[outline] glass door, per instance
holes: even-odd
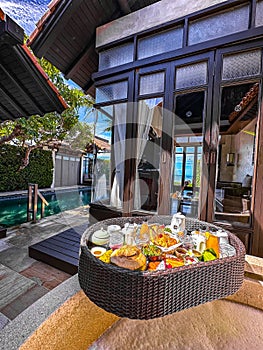
[[[244,227],[251,227],[253,222],[252,218],[253,214],[253,204],[254,200],[253,181],[255,174],[257,127],[259,119],[260,84],[261,64],[262,56],[261,49],[255,49],[251,50],[234,53],[226,53],[220,56],[222,63],[222,68],[219,85],[217,110],[219,127],[218,148],[215,174],[214,219],[221,222],[230,223]]]
[[[166,71],[164,66],[152,68],[150,71],[141,69],[137,77],[138,94],[138,101],[136,105],[136,124],[137,128],[136,147],[136,172],[134,188],[134,196],[133,207],[135,211],[157,212],[158,206],[159,182],[162,134],[163,114],[165,83],[165,77]],[[153,69],[159,69],[156,71]]]
[[[200,217],[205,216],[206,209],[207,177],[208,172],[205,160],[205,154],[209,142],[208,131],[210,126],[211,110],[211,99],[209,86],[212,87],[212,71],[209,67],[213,61],[213,54],[200,57],[199,60],[192,58],[190,62],[177,63],[175,69],[174,102],[174,117],[173,138],[174,142],[173,155],[173,173],[171,187],[171,213],[180,212],[187,216],[196,217]]]

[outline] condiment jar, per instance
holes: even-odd
[[[219,236],[219,242],[220,246],[222,244],[227,244],[229,243],[228,234],[227,232],[222,230],[218,230],[217,233],[218,238]]]

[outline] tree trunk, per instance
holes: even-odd
[[[53,178],[51,186],[51,188],[55,188],[55,183],[56,167],[56,150],[52,149],[52,153],[53,169]]]
[[[26,149],[26,150],[24,158],[23,157],[22,162],[19,168],[19,171],[22,170],[27,167],[29,163],[29,159],[31,151],[36,148],[38,147],[29,147],[27,148]]]

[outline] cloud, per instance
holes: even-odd
[[[47,4],[51,1],[49,0],[18,0],[14,1],[0,1],[0,8],[16,22],[22,27],[27,35],[31,34],[34,29],[36,28],[36,24],[38,21],[47,10],[48,9]]]

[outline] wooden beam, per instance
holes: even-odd
[[[117,0],[119,6],[123,14],[127,15],[127,14],[131,13],[131,9],[129,5],[127,0]]]
[[[83,90],[86,94],[87,93],[89,89],[93,86],[94,82],[92,79],[91,80],[90,78],[85,86],[83,86]],[[94,93],[93,95],[91,92],[92,97],[95,97],[95,92]],[[94,90],[95,91],[95,88]]]
[[[28,93],[27,93],[25,88],[12,76],[2,64],[0,64],[0,68],[9,79],[14,84],[16,88],[23,97],[29,104],[34,105],[34,109],[35,108],[40,112],[38,113],[43,114],[44,112],[40,105],[39,105],[32,100],[32,95],[31,98],[30,98]]]
[[[0,110],[2,114],[3,112],[3,116],[6,116],[6,118],[2,118],[0,114],[0,120],[1,122],[5,120],[10,120],[8,119],[13,120],[17,118],[7,110],[4,105],[1,104],[1,101],[0,103]]]
[[[10,95],[6,89],[2,86],[0,81],[0,93],[1,91],[7,101],[21,114],[21,118],[23,116],[27,116],[28,114],[28,113],[21,105],[17,103],[13,97],[11,96]]]
[[[47,52],[54,43],[57,38],[58,33],[63,33],[64,28],[67,24],[67,22],[75,11],[77,11],[83,0],[68,0],[66,1],[58,1],[55,11],[47,17],[46,21],[42,24],[43,28],[38,29],[38,35],[34,38],[31,37],[32,42],[29,42],[29,46],[33,49],[34,53],[38,58],[45,57]]]
[[[240,131],[240,124],[241,120],[254,105],[258,100],[258,96],[256,96],[240,114],[237,118],[230,120],[232,123],[228,129],[227,131],[228,135],[230,133],[236,133]],[[247,123],[244,122],[244,124],[247,124],[252,120],[248,120]],[[243,127],[242,128],[245,126],[242,124]],[[255,116],[256,118],[256,115]]]
[[[95,45],[95,32],[94,34],[90,40],[88,42],[82,51],[78,54],[74,60],[67,68],[64,73],[65,74],[65,78],[68,79],[78,70],[81,65],[82,67],[82,60],[87,53],[88,55],[89,50],[93,47],[94,49]]]

